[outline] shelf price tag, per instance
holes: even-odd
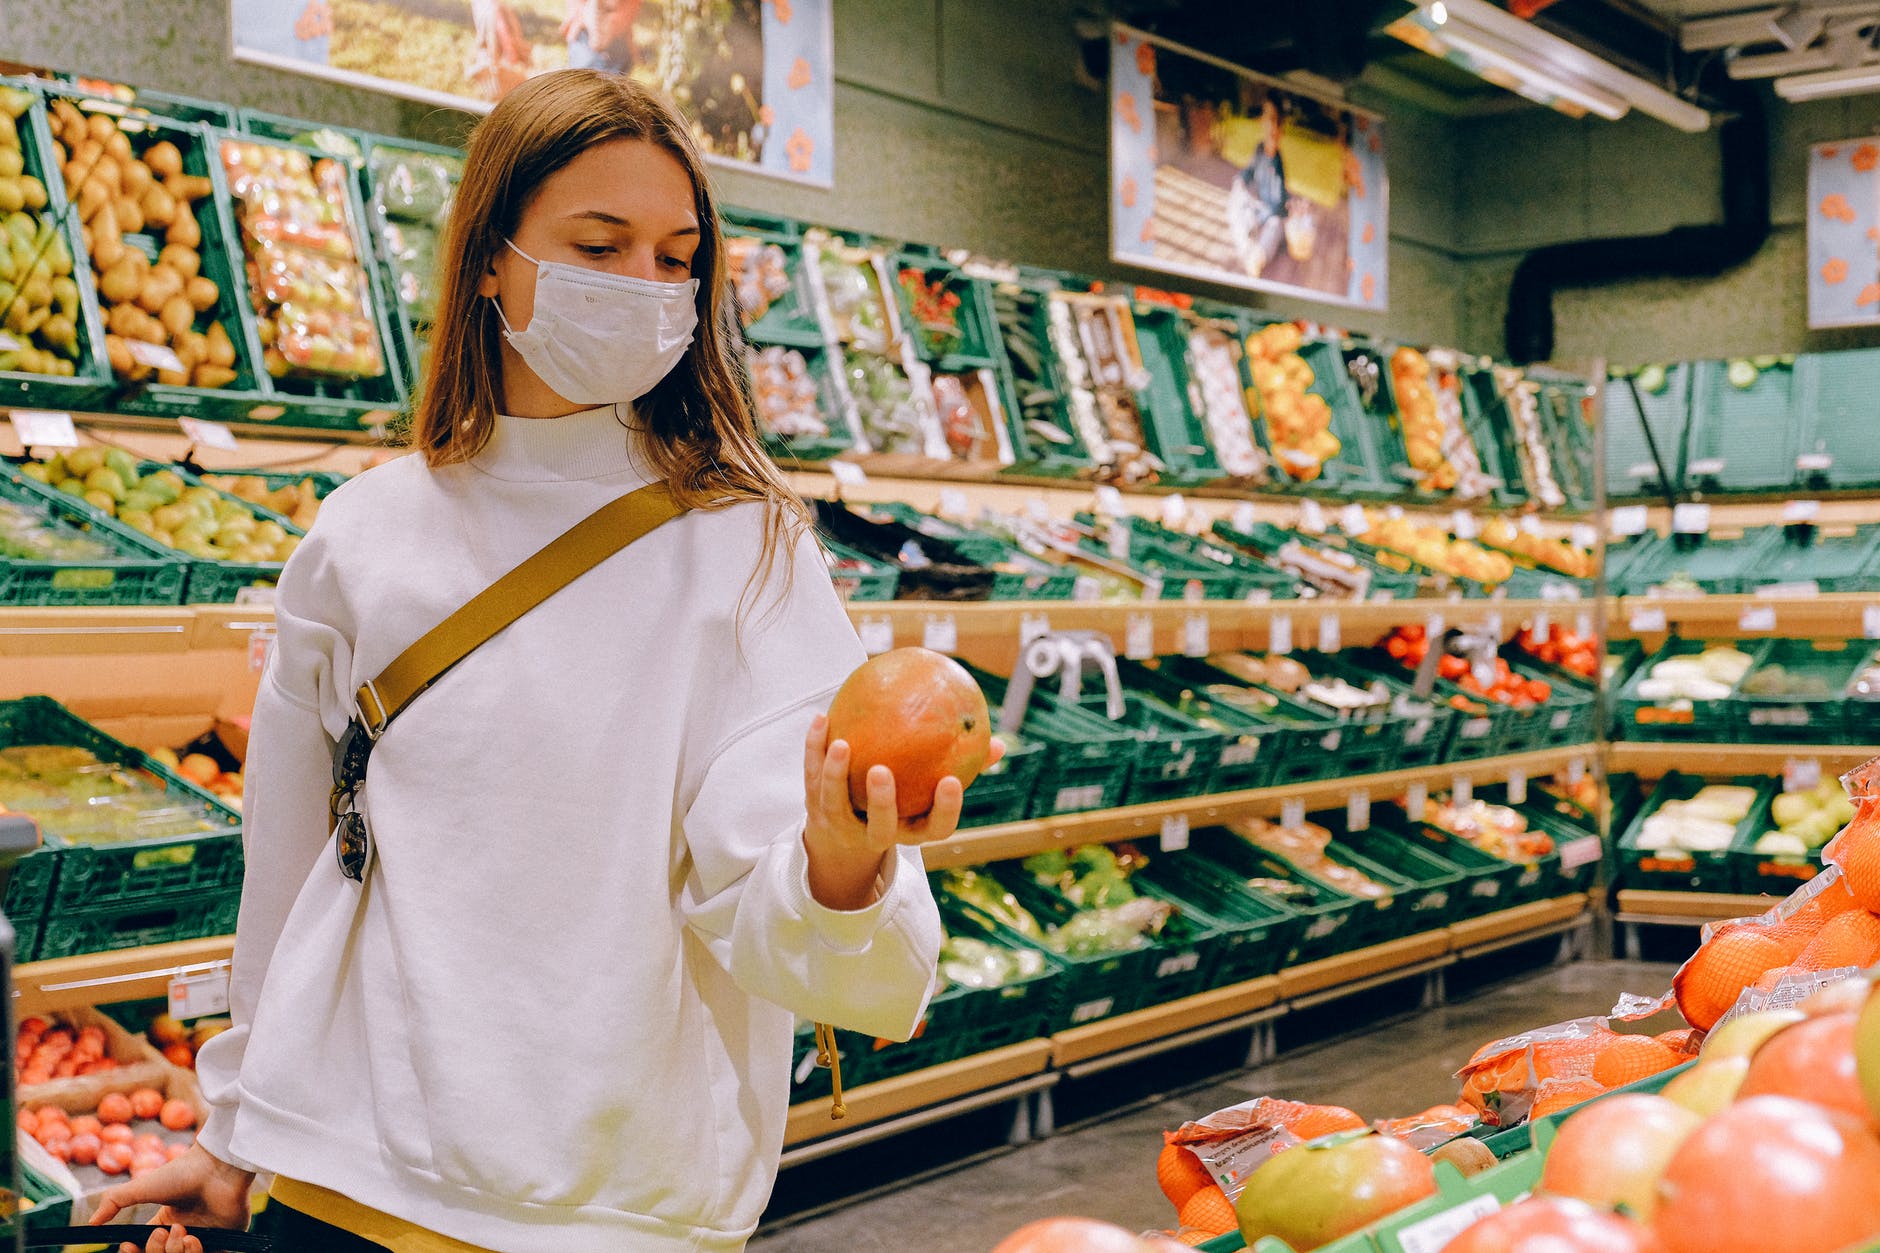
[[[923,630],[923,647],[933,651],[950,654],[957,650],[957,628],[954,616],[950,614],[928,614],[925,620]]]
[[[1570,542],[1577,548],[1584,550],[1590,550],[1596,546],[1598,535],[1594,527],[1585,523],[1574,523],[1570,529]]]
[[[1466,775],[1458,775],[1453,778],[1451,790],[1453,803],[1459,807],[1469,805],[1473,798],[1471,777]]]
[[[1153,616],[1145,612],[1129,614],[1126,620],[1125,656],[1132,660],[1147,660],[1155,655]]]
[[[1105,484],[1096,487],[1094,500],[1095,512],[1113,518],[1127,517],[1129,511],[1121,492],[1114,486]]]
[[[1278,655],[1289,654],[1293,649],[1293,623],[1289,613],[1274,613],[1270,619],[1269,632],[1269,652]]]
[[[861,487],[867,483],[867,475],[861,466],[853,462],[838,459],[828,462],[830,471],[839,487]]]
[[[1163,499],[1160,511],[1163,525],[1172,530],[1181,530],[1188,519],[1189,511],[1187,503],[1181,494],[1175,493]]]
[[[1021,646],[1049,633],[1051,629],[1048,616],[1042,613],[1024,613],[1020,620],[1020,640]]]
[[[1525,514],[1519,519],[1518,527],[1521,532],[1527,535],[1537,537],[1542,534],[1542,529],[1538,518],[1531,514]]]
[[[1654,606],[1636,609],[1630,615],[1629,624],[1631,631],[1642,634],[1659,633],[1664,632],[1669,628],[1665,610],[1661,607]]]
[[[1102,584],[1093,576],[1079,575],[1074,582],[1072,600],[1085,603],[1099,601],[1102,597]]]
[[[1029,499],[1026,506],[1028,515],[1036,521],[1042,522],[1050,520],[1050,512],[1048,502],[1042,497],[1035,497]]]
[[[894,632],[892,620],[884,616],[868,616],[861,619],[858,628],[858,633],[865,652],[872,656],[890,651],[894,646]]]
[[[1570,871],[1599,860],[1602,854],[1601,837],[1590,835],[1562,843],[1558,848],[1562,871]]]
[[[1318,622],[1317,647],[1320,652],[1333,653],[1340,651],[1342,644],[1342,619],[1337,612],[1328,612],[1320,616]]]
[[[1535,612],[1529,624],[1535,638],[1543,641],[1549,638],[1551,631],[1551,621],[1549,613],[1544,609]]]
[[[270,625],[251,630],[249,640],[249,669],[254,672],[262,672],[266,670],[270,660],[276,637],[276,629]]]
[[[168,1009],[171,1017],[181,1021],[226,1014],[230,1007],[230,974],[227,964],[218,964],[214,969],[176,974],[171,978],[168,989]]]
[[[1793,500],[1785,503],[1782,512],[1782,521],[1787,524],[1811,523],[1818,519],[1821,509],[1821,502],[1817,500]]]
[[[1457,510],[1451,515],[1450,524],[1451,531],[1458,539],[1473,540],[1479,535],[1479,525],[1474,515],[1467,510]]]
[[[1693,460],[1688,467],[1690,474],[1700,477],[1714,477],[1721,474],[1725,470],[1727,463],[1727,459],[1715,457]]]
[[[1409,785],[1404,803],[1407,817],[1415,823],[1424,820],[1428,802],[1428,784],[1420,781]]]
[[[1678,505],[1673,510],[1672,529],[1675,534],[1708,534],[1710,529],[1711,509],[1708,504],[1686,502]]]
[[[963,491],[957,488],[946,488],[941,491],[939,498],[939,512],[941,516],[954,519],[966,519],[971,517],[972,511],[969,499]]]
[[[1863,607],[1862,614],[1862,633],[1864,639],[1880,639],[1880,605],[1868,605]]]
[[[1610,532],[1616,538],[1625,538],[1641,534],[1647,529],[1649,517],[1647,508],[1641,504],[1614,508],[1610,513]]]
[[[1576,786],[1584,779],[1586,768],[1586,760],[1582,757],[1574,757],[1569,760],[1566,767],[1567,782],[1569,786]]]
[[[1206,657],[1210,651],[1210,618],[1205,612],[1189,613],[1185,618],[1183,630],[1183,653],[1190,657]]]
[[[1161,825],[1160,838],[1160,848],[1162,852],[1176,852],[1186,849],[1189,844],[1189,819],[1187,814],[1173,814],[1164,818]]]
[[[1520,805],[1526,803],[1528,796],[1528,780],[1526,772],[1520,769],[1510,769],[1506,776],[1506,789],[1508,802],[1512,805]]]
[[[1303,800],[1294,799],[1283,802],[1280,825],[1286,830],[1296,830],[1302,828],[1305,822],[1305,808]]]
[[[1231,524],[1234,529],[1243,533],[1251,533],[1257,524],[1257,515],[1254,505],[1250,502],[1242,502],[1234,507],[1231,519]]]
[[[1365,511],[1361,505],[1353,503],[1343,507],[1340,513],[1340,527],[1347,535],[1356,536],[1364,534],[1370,529]]]
[[[1439,614],[1431,614],[1425,620],[1426,635],[1432,647],[1442,638],[1447,628],[1446,618]]]
[[[1468,1200],[1404,1227],[1394,1237],[1404,1253],[1441,1253],[1463,1232],[1480,1221],[1499,1212],[1502,1204],[1493,1194],[1485,1194]]]
[[[1357,790],[1347,795],[1346,821],[1347,829],[1353,833],[1367,831],[1371,825],[1371,799],[1368,790]]]
[[[16,435],[23,447],[75,448],[79,445],[77,435],[70,413],[16,409],[10,412],[10,419]]]
[[[228,426],[218,422],[184,416],[178,419],[179,428],[192,444],[224,451],[239,451],[239,446],[234,435]]]
[[[1582,610],[1576,616],[1576,622],[1575,629],[1577,634],[1584,638],[1591,638],[1594,633],[1594,614],[1589,610]]]
[[[1783,770],[1784,792],[1798,792],[1811,790],[1819,785],[1821,777],[1820,763],[1818,759],[1791,758],[1784,761]]]
[[[1309,534],[1323,534],[1328,528],[1323,508],[1316,499],[1307,498],[1300,506],[1299,530]]]
[[[1744,606],[1739,617],[1739,629],[1745,632],[1763,633],[1776,631],[1777,625],[1776,607],[1771,604],[1753,604]]]
[[[1834,463],[1834,458],[1831,454],[1818,452],[1799,455],[1796,460],[1796,468],[1803,473],[1823,473],[1831,469]]]

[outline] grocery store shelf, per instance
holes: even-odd
[[[1768,909],[1778,898],[1763,895],[1623,889],[1617,893],[1618,905],[1615,920],[1621,923],[1695,924],[1757,915]]]
[[[89,655],[127,653],[180,653],[190,649],[197,626],[196,610],[189,607],[118,607],[103,609],[45,608],[0,608],[0,656]]]
[[[1709,777],[1721,777],[1746,773],[1766,773],[1780,771],[1789,760],[1818,760],[1823,774],[1839,774],[1880,754],[1880,747],[1868,746],[1758,744],[1717,744],[1621,741],[1610,744],[1607,767],[1610,772],[1627,772],[1654,779],[1674,770]]]
[[[829,1099],[805,1102],[790,1108],[784,1138],[785,1145],[797,1144],[974,1095],[1044,1072],[1051,1061],[1051,1041],[1040,1038],[852,1089],[844,1094],[849,1116],[840,1121],[832,1120]]]
[[[1405,937],[1280,971],[1281,996],[1290,1001],[1305,998],[1310,1004],[1330,997],[1317,994],[1348,995],[1388,981],[1452,964],[1451,941],[1447,928]]]
[[[155,998],[167,995],[170,978],[178,969],[230,959],[233,951],[233,937],[215,937],[23,964],[14,968],[15,1016],[121,1001]]]
[[[1850,593],[1821,594],[1759,595],[1700,595],[1664,597],[1624,597],[1608,616],[1608,634],[1614,638],[1657,638],[1672,630],[1684,635],[1734,639],[1773,637],[1862,639],[1865,611],[1876,603],[1872,594]]]
[[[1509,941],[1522,942],[1567,929],[1585,915],[1589,907],[1589,897],[1583,892],[1537,902],[1451,925],[1448,929],[1452,951],[1462,958],[1504,947]]]
[[[1710,509],[1710,526],[1713,531],[1735,532],[1748,527],[1778,524],[1786,522],[1785,511],[1799,498],[1819,501],[1815,523],[1822,527],[1856,525],[1880,521],[1880,502],[1871,489],[1844,489],[1839,491],[1791,490],[1754,495],[1711,496],[1706,502]],[[1647,526],[1663,534],[1672,528],[1672,509],[1661,504],[1650,504],[1647,510]]]
[[[1053,1066],[1064,1067],[1229,1020],[1239,1019],[1272,1006],[1279,1000],[1280,977],[1270,976],[1237,984],[1061,1032],[1051,1037]]]
[[[1583,744],[1544,751],[1456,763],[1057,816],[966,831],[947,841],[923,846],[927,868],[940,869],[1022,857],[1056,847],[1095,842],[1110,842],[1160,835],[1165,820],[1186,818],[1190,826],[1216,825],[1245,817],[1277,815],[1288,801],[1298,801],[1308,810],[1342,805],[1353,792],[1367,791],[1376,802],[1391,798],[1418,782],[1446,788],[1457,777],[1476,782],[1499,780],[1518,770],[1533,778],[1560,770],[1574,760],[1588,761],[1596,746]]]

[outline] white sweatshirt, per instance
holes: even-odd
[[[278,586],[278,645],[256,703],[246,778],[246,877],[234,961],[233,1028],[204,1049],[197,1067],[211,1111],[201,1141],[216,1157],[323,1187],[417,1225],[501,1253],[565,1253],[569,1250],[738,1250],[753,1231],[774,1181],[788,1101],[793,1015],[905,1039],[923,1015],[942,937],[917,849],[888,863],[881,900],[860,912],[832,912],[812,900],[805,881],[803,743],[808,724],[863,655],[810,537],[738,622],[761,542],[761,505],[684,515],[609,559],[473,653],[406,709],[375,747],[363,796],[378,859],[363,887],[339,873],[326,820],[331,748],[350,716],[352,693],[437,622],[595,508],[647,481],[611,407],[553,420],[500,419],[493,441],[473,462],[433,471],[414,455],[366,473],[332,494]]]

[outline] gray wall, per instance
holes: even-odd
[[[973,249],[1001,258],[1164,285],[1259,305],[1263,298],[1117,267],[1108,260],[1106,94],[1097,83],[1080,82],[1072,0],[835,0],[837,174],[834,188],[822,191],[728,169],[718,173],[721,195],[729,203],[912,240]],[[0,56],[362,128],[453,141],[461,138],[465,117],[295,75],[229,62],[227,0],[1,0]],[[1286,312],[1416,340],[1452,343],[1463,339],[1463,269],[1453,253],[1459,207],[1456,135],[1443,120],[1382,97],[1360,97],[1391,116],[1392,308],[1386,315],[1363,315],[1341,308],[1265,302]]]
[[[1458,130],[1462,195],[1457,249],[1467,278],[1461,340],[1474,351],[1501,352],[1508,285],[1519,258],[1530,248],[1569,240],[1659,233],[1674,226],[1720,221],[1720,162],[1715,134],[1688,135],[1636,113],[1618,123],[1572,120],[1538,109],[1466,122]],[[1773,236],[1756,257],[1726,274],[1710,279],[1657,278],[1562,290],[1556,297],[1557,357],[1564,360],[1601,356],[1623,363],[1680,358],[1771,354],[1880,344],[1877,331],[1808,332],[1806,325],[1806,169],[1809,144],[1873,133],[1880,128],[1880,95],[1794,106],[1771,102]]]

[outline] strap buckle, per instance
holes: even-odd
[[[390,721],[391,713],[386,707],[374,680],[367,679],[356,694],[355,709],[358,716],[356,721],[370,740],[376,741]]]

